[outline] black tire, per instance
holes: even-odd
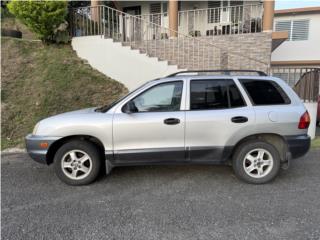
[[[280,156],[278,151],[273,145],[261,140],[251,140],[241,144],[235,151],[233,155],[232,161],[233,169],[237,177],[242,180],[248,183],[257,184],[263,184],[269,182],[275,178],[279,172],[280,168]],[[244,163],[246,155],[256,149],[261,149],[265,150],[271,154],[273,161],[273,165],[265,176],[257,178],[251,176],[245,171]],[[258,170],[253,170],[256,171]]]
[[[75,140],[68,142],[61,146],[56,153],[54,157],[54,166],[55,172],[59,179],[65,183],[69,185],[84,185],[89,184],[96,180],[99,174],[102,163],[101,165],[102,160],[98,150],[96,146],[92,143],[87,141],[81,140]],[[82,152],[86,153],[89,157],[91,161],[89,167],[91,163],[91,170],[87,173],[88,175],[81,179],[73,179],[67,176],[62,167],[62,162],[66,154],[73,150],[79,150]],[[81,171],[80,169],[80,173],[82,173]],[[80,154],[82,153],[77,153]]]

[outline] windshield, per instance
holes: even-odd
[[[100,107],[95,109],[96,112],[102,112],[104,113],[111,109],[113,107],[124,99],[128,96],[132,94],[142,88],[147,84],[150,82],[147,82],[136,89],[130,92],[126,95],[115,101],[110,104]]]

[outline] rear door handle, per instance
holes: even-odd
[[[164,120],[164,124],[171,125],[175,125],[180,123],[180,119],[174,118],[168,118]]]
[[[231,120],[232,122],[237,123],[243,123],[248,121],[248,118],[243,116],[234,116],[236,117],[232,117]]]

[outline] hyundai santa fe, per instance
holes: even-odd
[[[37,162],[54,165],[56,175],[64,182],[71,185],[89,184],[95,180],[101,170],[109,174],[113,167],[121,166],[155,164],[227,164],[232,166],[236,176],[249,183],[261,184],[271,181],[278,174],[281,167],[288,168],[290,160],[304,155],[310,147],[310,137],[306,134],[311,119],[302,102],[293,90],[281,79],[268,76],[262,72],[248,71],[222,71],[218,76],[216,71],[199,71],[195,72],[180,72],[167,77],[150,81],[109,106],[80,110],[61,114],[44,119],[37,123],[32,133],[25,138],[28,154]],[[242,72],[235,76],[234,72]]]

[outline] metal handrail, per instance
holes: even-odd
[[[243,7],[259,7],[264,6],[261,4],[249,4],[245,5],[239,5],[223,7],[207,8],[196,9],[186,10],[181,10],[177,12],[179,13],[193,12],[200,11],[210,11],[220,9],[232,8]],[[161,12],[163,13],[158,13],[148,14],[134,15],[137,16],[145,16],[160,15],[164,15],[169,13],[167,12]]]
[[[251,63],[259,63],[264,70],[268,70],[269,64],[249,56],[229,51],[206,40],[208,39],[195,38],[152,22],[144,20],[138,16],[131,15],[104,5],[99,5],[95,6],[74,8],[72,11],[73,21],[73,27],[72,32],[74,36],[100,35],[106,37],[110,37],[127,45],[133,48],[142,49],[147,55],[159,57],[159,59],[168,60],[183,68],[193,69],[197,68],[210,69],[215,64],[214,61],[219,61],[223,68],[229,68],[228,63],[229,58],[241,58],[234,62],[238,62],[240,68],[257,68],[251,66]],[[178,37],[173,39],[169,38],[170,35],[175,35]]]

